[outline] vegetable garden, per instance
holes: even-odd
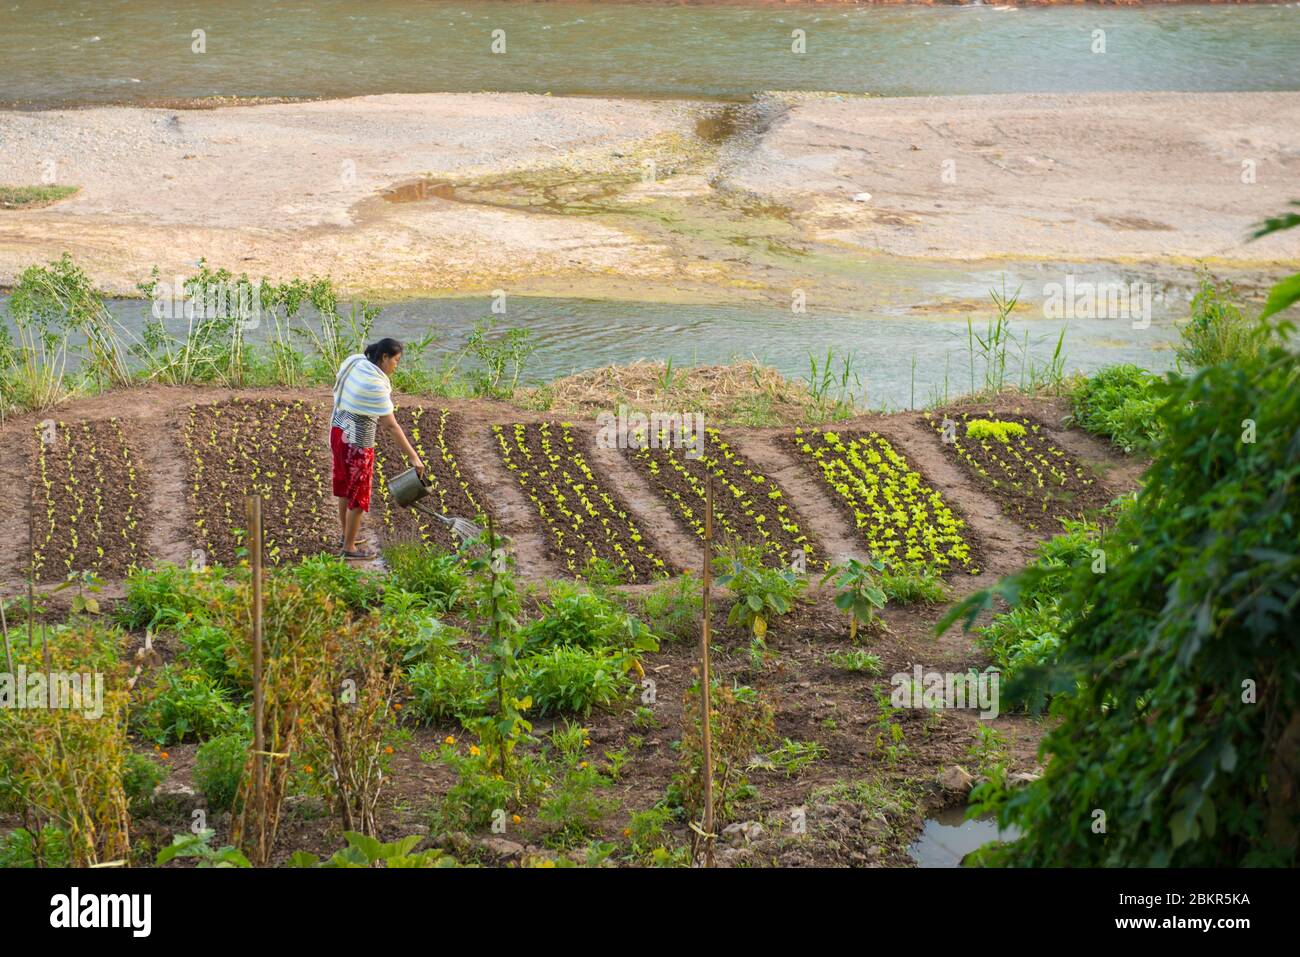
[[[959,569],[977,573],[970,532],[958,513],[885,437],[875,432],[840,432],[797,428],[792,435],[781,436],[780,443],[824,482],[839,508],[854,525],[869,550],[890,566],[923,565],[943,572]]]
[[[36,476],[32,506],[34,513],[32,568],[37,582],[62,581],[75,574],[90,573],[101,576],[122,576],[133,562],[143,560],[148,552],[142,541],[147,525],[142,526],[148,495],[148,481],[117,417],[98,422],[68,423],[48,421],[36,428]]]
[[[966,412],[945,413],[937,410],[925,418],[963,469],[992,496],[1007,515],[1033,531],[1058,527],[1057,518],[1079,518],[1086,510],[1104,505],[1110,499],[1094,474],[1068,453],[1054,444],[1041,423],[1024,415],[1005,418],[982,417]]]
[[[544,525],[549,557],[578,577],[640,583],[667,574],[671,569],[655,544],[634,519],[624,499],[596,476],[587,459],[591,440],[577,432],[570,422],[544,422],[492,427],[501,458],[530,501]]]
[[[236,563],[245,552],[247,523],[244,504],[247,494],[263,495],[267,561],[274,563],[298,559],[332,549],[338,521],[329,507],[329,459],[323,444],[326,425],[321,407],[298,400],[238,399],[224,403],[191,405],[183,417],[182,431],[186,457],[188,501],[195,543],[206,562]]]
[[[626,449],[624,454],[642,470],[681,526],[690,534],[703,538],[707,475],[715,477],[714,534],[722,540],[763,547],[766,561],[790,567],[799,553],[806,567],[824,568],[826,564],[820,546],[805,528],[797,512],[780,486],[750,463],[724,434],[713,428],[704,429],[703,455],[695,458],[688,449],[673,448],[665,432],[653,444],[640,432],[639,447]]]
[[[430,484],[430,498],[425,501],[440,514],[472,518],[485,514],[485,496],[463,468],[455,450],[460,444],[463,428],[461,420],[447,409],[431,409],[417,407],[397,409],[396,417],[426,466],[425,480]],[[408,508],[396,507],[388,493],[387,480],[409,467],[390,435],[385,432],[378,439],[375,469],[376,513],[388,539],[394,541],[415,540],[453,551],[457,544],[447,528],[432,518]]]

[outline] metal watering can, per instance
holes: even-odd
[[[476,539],[482,535],[482,529],[469,520],[459,517],[450,517],[440,514],[421,501],[430,494],[431,484],[421,477],[413,466],[397,475],[387,482],[389,491],[396,503],[402,507],[409,507],[431,516],[436,519],[462,540]]]

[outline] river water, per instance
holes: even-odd
[[[780,4],[724,5],[462,2],[427,0],[221,0],[0,0],[0,102],[32,107],[230,95],[339,97],[371,93],[492,90],[623,96],[741,97],[760,90],[822,90],[899,96],[1055,91],[1161,90],[1208,91],[1300,89],[1300,17],[1295,5],[1103,7],[855,7]],[[492,53],[493,31],[503,31],[504,53]],[[794,53],[795,31],[803,31],[804,53]]]
[[[796,380],[809,375],[811,355],[823,363],[831,350],[833,371],[839,371],[844,356],[853,355],[851,392],[864,407],[901,410],[969,392],[983,384],[984,363],[977,358],[973,368],[965,319],[914,317],[900,310],[868,310],[855,314],[796,315],[770,306],[692,305],[511,296],[496,319],[498,332],[513,327],[526,327],[536,348],[527,363],[522,384],[539,384],[586,369],[644,359],[673,362],[676,368],[754,358]],[[1170,292],[1170,304],[1153,302],[1151,326],[1137,329],[1129,319],[1047,319],[1037,306],[1017,313],[1010,327],[1017,343],[1008,349],[1007,383],[1019,384],[1026,333],[1030,361],[1041,363],[1050,359],[1062,329],[1066,329],[1065,370],[1091,372],[1109,364],[1130,362],[1161,371],[1172,364],[1171,343],[1178,335],[1171,317],[1186,314],[1182,293]],[[414,341],[432,332],[438,340],[429,357],[434,363],[458,354],[479,320],[491,315],[493,301],[485,296],[395,302],[384,306],[372,334]],[[112,299],[107,302],[129,339],[143,327],[150,306],[142,300]],[[247,335],[254,343],[267,339],[271,325],[265,321]],[[990,309],[971,314],[976,333],[983,333]],[[173,334],[185,335],[185,319],[166,320]],[[7,298],[0,295],[0,316],[8,323]]]

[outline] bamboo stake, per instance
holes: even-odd
[[[703,820],[704,866],[712,868],[713,864],[714,821],[713,804],[713,767],[711,741],[710,617],[712,576],[711,571],[713,528],[713,473],[709,472],[706,483],[706,507],[704,545],[701,650],[701,686],[702,742],[704,755],[703,784],[704,816]]]
[[[264,841],[266,832],[265,809],[263,805],[264,791],[265,742],[264,725],[262,552],[263,540],[261,496],[254,493],[247,500],[251,549],[252,579],[252,643],[254,752],[253,765],[254,805],[261,820],[258,838],[259,858],[265,859]]]

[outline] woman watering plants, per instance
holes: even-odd
[[[391,432],[411,465],[423,477],[425,466],[395,417],[390,378],[399,363],[403,348],[400,341],[384,337],[361,352],[347,357],[340,366],[335,383],[330,439],[333,464],[333,493],[339,501],[340,545],[344,558],[369,560],[378,557],[378,552],[361,548],[366,540],[358,539],[363,513],[369,511],[377,427],[380,422]]]

